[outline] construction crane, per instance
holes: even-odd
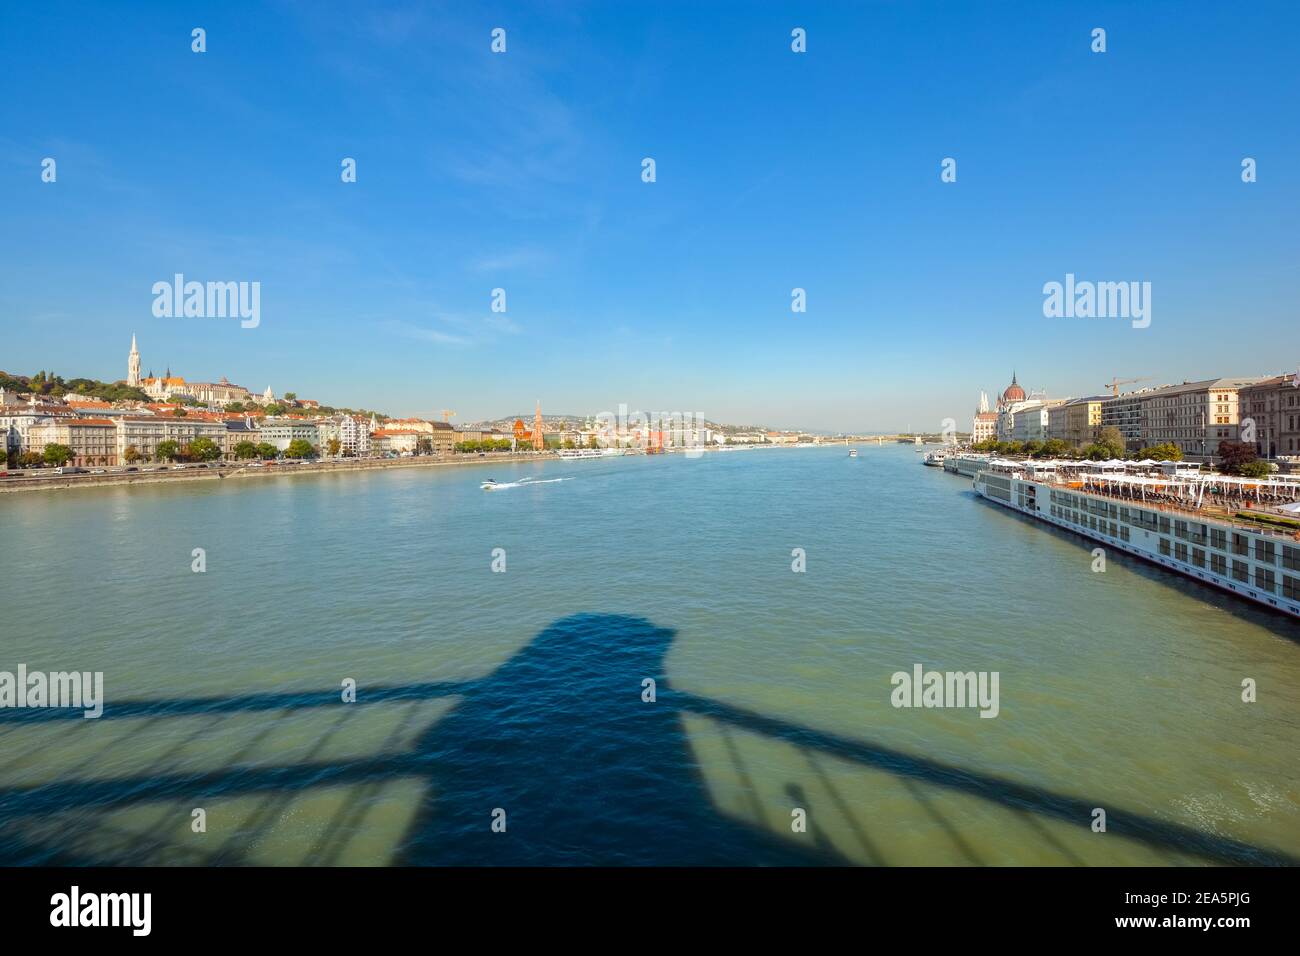
[[[1149,378],[1137,378],[1119,379],[1113,377],[1112,382],[1106,383],[1103,387],[1110,389],[1113,397],[1117,397],[1119,393],[1119,387],[1122,385],[1135,383],[1149,380]]]
[[[441,412],[444,422],[448,421],[450,417],[458,415],[455,411],[447,410],[443,409]]]

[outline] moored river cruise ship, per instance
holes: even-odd
[[[1240,596],[1300,620],[1300,532],[1278,512],[1300,500],[1300,477],[1247,479],[1205,474],[1128,474],[1122,468],[1099,474],[1083,471],[1080,463],[991,461],[974,475],[974,490],[983,498]]]

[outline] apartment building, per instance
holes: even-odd
[[[381,428],[371,434],[371,450],[377,454],[414,454],[418,449],[420,438],[429,439],[429,435],[417,430],[405,429],[391,429]]]
[[[271,444],[281,451],[285,451],[293,441],[301,439],[306,441],[314,447],[319,447],[321,443],[320,433],[314,421],[303,419],[281,418],[266,418],[261,423],[259,441]]]
[[[1095,441],[1099,435],[1102,427],[1102,411],[1110,396],[1094,396],[1068,400],[1062,404],[1050,408],[1047,435],[1048,439],[1058,439],[1072,445],[1085,446]]]
[[[1143,396],[1141,404],[1142,418],[1141,439],[1144,446],[1168,443],[1177,445],[1186,457],[1205,458],[1216,455],[1220,442],[1239,440],[1239,390],[1262,381],[1262,377],[1232,377],[1185,383],[1153,390]]]
[[[1146,388],[1108,397],[1101,408],[1101,419],[1100,424],[1102,429],[1113,427],[1118,429],[1124,440],[1127,451],[1136,452],[1142,447],[1142,403],[1145,397],[1168,386],[1159,386]]]
[[[72,457],[69,463],[76,466],[114,466],[120,461],[117,448],[116,423],[108,419],[76,418],[53,418],[32,424],[27,435],[28,450],[42,452],[49,443],[63,445],[71,449]]]
[[[225,447],[227,430],[224,422],[207,420],[195,417],[145,416],[123,416],[115,420],[118,461],[125,461],[125,449],[133,447],[140,456],[148,460],[157,459],[157,446],[166,441],[173,441],[180,447],[198,438],[208,438],[221,448]]]
[[[0,404],[0,438],[3,438],[3,449],[6,454],[16,454],[33,449],[29,437],[31,428],[40,423],[49,422],[57,419],[74,417],[75,413],[66,406],[60,406],[25,404]]]
[[[1252,385],[1242,388],[1239,393],[1239,409],[1242,420],[1243,441],[1253,441],[1260,457],[1269,458],[1300,456],[1300,381],[1296,374],[1286,374],[1263,379]]]

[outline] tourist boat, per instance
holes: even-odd
[[[566,459],[592,459],[605,457],[609,457],[611,452],[616,455],[621,454],[621,450],[616,449],[584,448],[576,449],[559,449],[556,453],[558,457]]]
[[[945,460],[945,454],[942,452],[927,452],[924,456],[922,463],[927,466],[943,468]]]
[[[855,447],[849,450],[849,457],[854,458],[858,457],[858,451]]]
[[[1300,476],[1249,479],[1209,474],[1180,476],[1116,474],[1085,470],[1094,463],[989,461],[976,472],[973,483],[977,495],[1011,510],[1070,531],[1300,620],[1300,526],[1292,529],[1284,516],[1291,503],[1300,502]],[[1259,525],[1233,517],[1236,512],[1259,514]],[[1206,510],[1212,498],[1219,502],[1212,512]],[[1275,507],[1278,515],[1269,515],[1268,507]]]

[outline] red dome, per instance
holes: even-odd
[[[1013,381],[1003,393],[1001,398],[1005,402],[1013,402],[1024,401],[1026,398],[1026,394],[1022,387],[1017,382],[1015,373],[1013,373]]]

